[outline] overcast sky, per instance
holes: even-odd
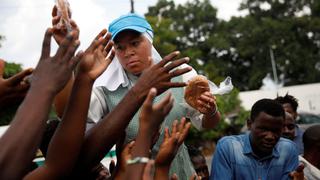
[[[42,42],[44,33],[47,27],[51,26],[51,10],[55,0],[0,0],[0,34],[5,36],[5,40],[0,42],[2,46],[0,49],[0,57],[10,62],[14,62],[22,64],[24,68],[31,67],[35,67],[40,56]],[[73,0],[69,0],[72,10],[73,18],[77,23],[80,28],[80,37],[81,45],[79,49],[85,49],[91,41],[102,28],[107,28],[109,23],[114,19],[130,11],[130,1],[128,0]],[[218,8],[218,18],[227,20],[232,16],[239,16],[241,13],[237,11],[241,0],[211,0],[212,4]],[[147,12],[147,8],[155,4],[158,0],[135,0],[135,11],[142,15]],[[51,43],[53,47],[52,52],[55,52],[56,47],[55,43]],[[187,0],[178,0],[174,3],[183,3]]]

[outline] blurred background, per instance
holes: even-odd
[[[320,1],[314,0],[199,0],[190,1],[182,0],[177,1],[163,0],[95,0],[89,1],[77,0],[70,0],[73,19],[77,22],[80,28],[81,49],[87,47],[93,37],[103,28],[107,28],[112,19],[129,12],[135,12],[145,16],[151,24],[155,32],[154,45],[163,56],[175,50],[180,50],[183,56],[188,56],[192,59],[190,63],[199,73],[204,75],[217,84],[227,76],[231,77],[235,88],[229,95],[217,96],[218,107],[222,115],[222,120],[214,130],[200,132],[192,128],[187,139],[187,143],[195,146],[208,156],[212,154],[217,140],[226,135],[243,133],[250,109],[254,102],[262,98],[274,98],[278,95],[282,96],[288,93],[296,97],[299,101],[298,111],[300,115],[298,122],[300,126],[304,128],[313,123],[320,123],[320,48]],[[51,10],[55,1],[17,0],[13,1],[5,0],[0,0],[0,57],[8,61],[4,77],[9,77],[24,68],[35,67],[40,55],[41,43],[45,29],[51,25]],[[16,108],[1,109],[0,116],[0,125],[5,125],[9,123]],[[54,50],[56,45],[52,43]],[[55,117],[54,112],[50,116]]]

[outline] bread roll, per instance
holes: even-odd
[[[192,107],[196,109],[198,109],[198,105],[197,101],[202,93],[209,90],[209,85],[208,81],[206,77],[201,75],[197,75],[188,81],[188,85],[186,86],[185,91],[184,97],[187,103]]]

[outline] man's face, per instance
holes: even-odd
[[[204,157],[199,155],[197,156],[191,158],[193,159],[191,159],[196,172],[198,176],[201,176],[201,180],[202,179],[206,180],[209,179],[209,174],[208,167],[204,158],[202,158]]]
[[[297,116],[297,112],[295,112],[290,103],[286,103],[282,105],[284,109],[284,111],[290,113],[292,115],[294,120],[296,120]]]
[[[286,112],[286,117],[283,125],[282,132],[282,137],[292,140],[294,139],[295,135],[295,122],[292,115],[290,113]]]
[[[282,131],[283,122],[284,120],[282,116],[276,117],[274,117],[264,112],[260,112],[258,116],[252,121],[251,119],[248,123],[248,125],[251,131],[251,145],[254,153],[261,158],[267,156],[271,154],[281,135]]]

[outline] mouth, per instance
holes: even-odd
[[[137,60],[131,60],[125,65],[129,66],[127,67],[134,66],[140,62]]]
[[[273,143],[262,143],[262,146],[266,149],[271,149],[276,145]]]

